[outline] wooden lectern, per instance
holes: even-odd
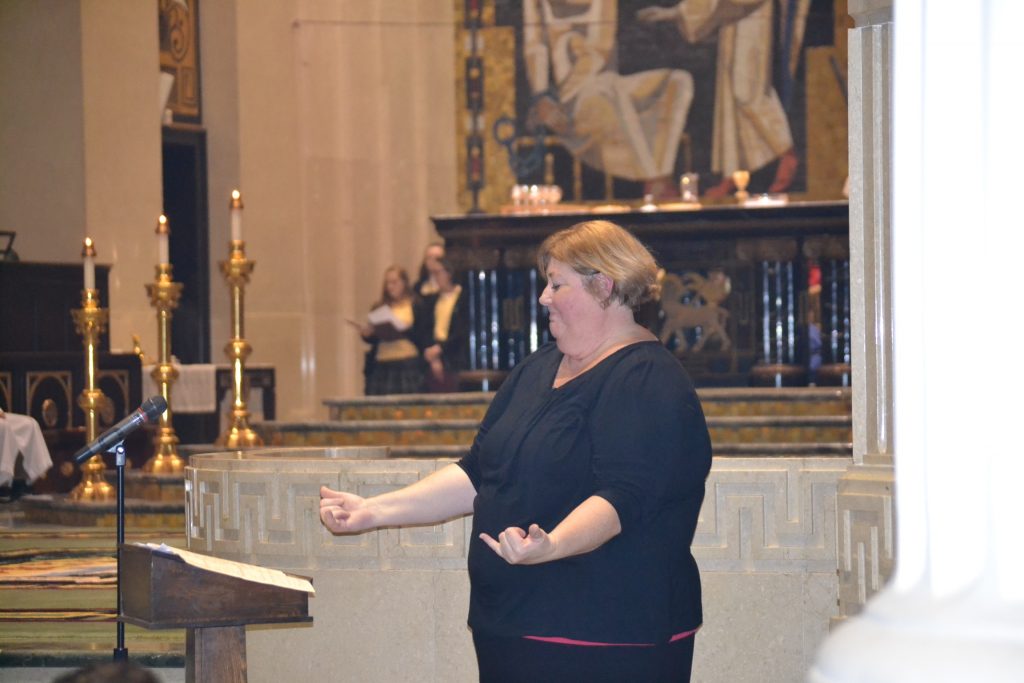
[[[308,613],[308,592],[244,579],[191,565],[178,556],[140,545],[122,544],[120,548],[122,614],[118,620],[149,629],[186,628],[186,683],[245,683],[247,679],[245,640],[245,625],[294,622],[313,622]]]

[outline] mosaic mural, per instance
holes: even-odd
[[[198,0],[159,0],[159,39],[160,49],[161,95],[174,121],[196,123],[201,122],[198,42]]]
[[[701,199],[712,201],[734,193],[733,172],[748,171],[751,193],[784,193],[803,199],[840,199],[846,175],[846,0],[523,0],[457,0],[458,122],[462,206],[468,211],[495,211],[507,203],[515,184],[557,184],[566,201],[601,202],[639,198],[650,193],[660,200],[677,198],[682,173],[698,173]]]

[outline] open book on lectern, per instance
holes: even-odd
[[[145,543],[134,543],[137,545],[159,553],[178,557],[188,564],[204,570],[253,582],[316,594],[311,581],[302,577],[287,574],[280,570],[205,555],[169,546],[165,544]]]

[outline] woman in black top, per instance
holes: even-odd
[[[558,341],[543,347],[515,367],[493,400],[467,457],[404,489],[367,499],[322,488],[321,519],[336,534],[384,526],[434,522],[473,511],[474,542],[469,551],[471,591],[469,624],[473,630],[481,681],[689,681],[695,631],[702,620],[699,574],[690,550],[711,458],[710,440],[697,395],[679,362],[633,319],[633,307],[656,294],[657,266],[647,250],[629,233],[611,223],[593,220],[550,236],[540,248],[539,264],[549,280],[539,300],[548,309],[552,336]]]
[[[428,369],[425,376],[424,390],[432,393],[457,391],[459,387],[458,373],[468,367],[469,355],[469,322],[466,301],[461,287],[455,280],[454,267],[446,258],[440,257],[430,262],[427,266],[431,281],[435,283],[437,288],[435,292],[422,298],[416,312],[417,325],[415,334]]]
[[[445,256],[445,251],[443,243],[437,242],[432,242],[425,247],[417,279],[413,286],[414,293],[420,297],[426,297],[437,293],[438,286],[431,272],[432,265]]]

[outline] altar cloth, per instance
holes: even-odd
[[[18,453],[22,455],[24,469],[30,483],[43,476],[52,465],[52,460],[38,423],[32,417],[0,411],[0,486],[10,484],[13,480]]]

